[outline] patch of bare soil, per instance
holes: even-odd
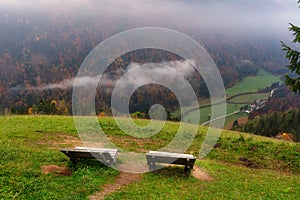
[[[191,174],[196,178],[203,181],[212,181],[213,179],[205,170],[201,169],[197,166],[195,166]]]
[[[249,160],[249,159],[244,157],[240,157],[239,160],[242,161],[242,164],[247,167],[249,168],[258,169],[259,169],[259,166],[253,161]]]
[[[61,167],[60,167],[56,165],[43,165],[45,166],[41,166],[42,175],[43,174],[47,175],[48,174],[52,174],[64,176],[69,176],[73,173],[67,168],[63,166]]]
[[[246,124],[248,121],[248,117],[242,117],[238,119],[238,124],[241,125]],[[229,129],[231,129],[233,125],[234,122],[233,121],[229,123],[226,128]]]
[[[55,149],[61,148],[63,146],[82,146],[83,144],[81,140],[78,137],[66,135],[61,134],[57,134],[56,136],[55,134],[55,139],[50,139],[46,137],[45,139],[38,142],[37,144],[41,144],[47,146],[48,148]]]
[[[86,142],[89,140],[85,138],[86,140],[82,141],[80,138],[73,136],[61,134],[57,134],[53,135],[46,135],[44,139],[36,143],[39,144],[40,144],[48,148],[53,149],[58,149],[64,147],[70,147],[83,146],[94,147],[98,147],[98,148],[103,146],[103,143],[99,142]]]
[[[117,178],[113,184],[109,184],[105,185],[103,190],[95,194],[90,197],[90,200],[99,200],[104,199],[105,196],[116,191],[121,188],[121,187],[138,181],[141,180],[141,174],[136,174],[124,172],[120,172],[120,174]]]

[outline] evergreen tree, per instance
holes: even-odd
[[[282,42],[283,50],[284,50],[286,54],[286,57],[289,61],[288,69],[293,73],[296,73],[296,77],[292,76],[286,75],[286,84],[291,87],[291,90],[296,93],[300,93],[300,52],[294,49]],[[291,23],[290,22],[290,26],[289,30],[293,32],[294,37],[295,37],[293,41],[294,44],[300,44],[300,27],[296,26]],[[300,3],[300,0],[298,0],[298,3]]]
[[[240,125],[240,130],[245,132],[252,133],[259,135],[267,136],[271,137],[275,137],[277,134],[284,133],[292,134],[294,138],[294,141],[299,142],[300,142],[300,107],[298,107],[286,112],[276,112],[270,115],[264,115],[255,117],[253,120],[249,120],[246,124],[242,125]]]

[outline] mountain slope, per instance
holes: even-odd
[[[279,41],[288,37],[283,32],[287,29],[289,17],[284,15],[274,25],[272,17],[285,13],[288,9],[281,6],[275,1],[270,0],[266,1],[222,1],[218,0],[212,1],[138,1],[127,5],[126,9],[121,9],[127,1],[117,3],[88,1],[82,5],[80,0],[67,8],[68,2],[55,1],[51,3],[44,1],[34,4],[30,1],[26,4],[13,2],[0,4],[0,22],[1,26],[0,37],[0,110],[23,107],[28,107],[41,101],[54,100],[67,100],[70,111],[71,101],[70,90],[61,90],[33,91],[29,88],[48,86],[46,85],[59,83],[73,79],[85,57],[98,43],[119,32],[137,27],[152,26],[171,28],[186,33],[205,47],[219,68],[226,86],[230,86],[243,79],[242,78],[257,72],[259,67],[275,73],[281,74],[285,72],[285,60]],[[138,62],[149,62],[149,60],[142,59]],[[153,57],[158,55],[154,53],[148,56]],[[135,60],[129,57],[126,62]],[[63,5],[58,10],[56,5]],[[286,21],[282,24],[282,18]]]

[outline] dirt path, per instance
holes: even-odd
[[[100,200],[104,199],[105,196],[116,191],[121,188],[121,187],[138,181],[141,180],[141,174],[136,174],[124,172],[120,172],[120,174],[115,181],[115,183],[105,185],[103,190],[99,192],[96,193],[90,197],[90,200]]]
[[[212,181],[213,179],[206,171],[202,169],[197,166],[195,166],[192,172],[192,175],[196,178],[203,181]]]
[[[120,172],[120,174],[115,181],[115,183],[105,185],[103,190],[99,192],[96,193],[90,197],[90,200],[100,200],[104,199],[105,196],[110,194],[116,191],[121,188],[121,187],[132,183],[137,182],[141,180],[141,174],[136,174],[124,172]],[[202,181],[212,181],[213,179],[207,172],[203,170],[196,166],[192,172],[192,175],[196,178]]]

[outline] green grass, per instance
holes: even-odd
[[[300,158],[295,158],[300,155],[299,143],[295,144],[284,142],[279,141],[267,138],[244,134],[227,131],[224,131],[218,142],[220,147],[213,150],[207,157],[214,160],[220,160],[224,162],[235,164],[242,163],[238,158],[244,157],[248,159],[255,164],[258,168],[263,169],[267,169],[285,172],[290,172],[298,174],[300,173]]]
[[[236,199],[296,199],[300,194],[300,144],[286,142],[268,138],[229,131],[223,131],[217,147],[203,160],[198,160],[197,165],[204,169],[213,177],[214,181],[201,181],[191,176],[187,177],[183,175],[182,168],[168,168],[156,173],[145,173],[141,181],[127,186],[110,195],[107,199]],[[65,155],[59,152],[59,148],[69,146],[60,142],[66,138],[76,138],[77,134],[72,117],[44,116],[1,116],[0,122],[0,199],[87,199],[92,194],[101,189],[106,183],[112,183],[118,174],[116,170],[110,169],[95,161],[86,161],[73,166]],[[160,133],[150,138],[144,139],[139,139],[129,136],[118,128],[113,118],[99,118],[99,123],[108,137],[122,149],[145,152],[149,150],[156,150],[171,142],[179,126],[179,123],[168,122]],[[72,176],[63,176],[52,174],[45,175],[41,173],[41,165],[52,165],[65,166],[72,171]],[[187,152],[197,155],[207,132],[207,127],[199,127],[199,131]],[[242,157],[249,159],[258,169],[247,168],[240,159]],[[138,124],[145,125],[150,122],[146,120],[135,120]]]
[[[210,160],[200,160],[195,164],[205,171],[209,172],[213,179],[212,181],[205,181],[199,180],[193,177],[187,177],[182,175],[182,169],[174,168],[167,168],[155,173],[144,174],[141,182],[129,185],[114,193],[106,197],[107,200],[128,199],[173,199],[177,200],[186,199],[253,199],[280,199],[284,200],[289,199],[297,199],[300,194],[299,177],[285,173],[267,170],[257,170]]]
[[[237,84],[230,88],[226,89],[227,98],[229,97],[240,94],[252,92],[258,92],[259,89],[263,89],[270,86],[274,83],[283,81],[280,78],[269,73],[261,69],[256,76],[251,76],[247,77],[243,80]],[[263,99],[267,98],[271,93],[258,93],[256,94],[247,94],[238,96],[230,100],[230,103],[227,104],[227,114],[232,113],[238,110],[242,107],[256,100]],[[211,107],[200,108],[200,124],[202,124],[210,119]],[[237,114],[227,117],[226,116],[224,128],[233,121],[237,119],[243,115]],[[191,112],[186,118],[187,120],[191,119],[195,117],[195,112]],[[201,101],[202,105],[208,105],[211,103],[207,100],[202,102]],[[217,109],[220,106],[216,106]]]
[[[114,177],[119,173],[100,164],[92,164],[88,162],[83,162],[76,165],[70,165],[67,157],[60,153],[58,149],[51,146],[51,140],[53,143],[63,139],[58,135],[76,136],[76,130],[71,117],[43,116],[36,117],[20,116],[15,116],[11,117],[0,117],[0,199],[88,199],[88,196],[100,189],[101,185],[112,182]],[[72,172],[72,176],[60,176],[53,174],[43,175],[40,167],[45,165],[50,165],[67,166]],[[45,140],[49,142],[44,144]]]
[[[200,123],[198,124],[202,124],[210,120],[209,115],[211,115],[212,111],[211,112],[211,107],[200,108]],[[247,104],[234,104],[228,103],[226,107],[226,114],[229,114],[239,110],[241,110],[239,109]],[[198,111],[196,111],[189,113],[184,119],[188,121],[194,118],[197,112]],[[226,117],[224,126],[228,125],[231,121],[228,120],[234,119],[236,119],[231,116],[230,117]],[[221,109],[223,105],[216,105],[215,108],[216,110]],[[213,117],[215,116],[211,116],[211,119],[215,118]],[[241,115],[234,115],[235,117]]]
[[[262,99],[268,98],[270,95],[270,93],[258,93],[256,94],[251,94],[238,96],[230,100],[230,102],[239,103],[244,103],[249,104],[255,101]]]
[[[238,119],[245,117],[247,117],[247,115],[242,113],[239,113],[226,117],[224,125],[225,130],[226,129],[231,129],[230,124],[231,126],[233,122]]]
[[[237,84],[230,88],[226,89],[226,92],[228,96],[233,96],[239,94],[250,92],[256,92],[260,89],[263,89],[270,86],[274,83],[278,82],[282,82],[282,79],[281,81],[280,77],[275,76],[263,70],[260,70],[256,76],[251,76],[247,77]]]

